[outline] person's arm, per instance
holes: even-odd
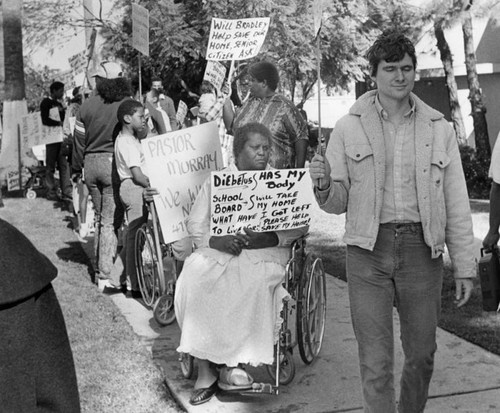
[[[230,99],[226,99],[226,100],[223,106],[223,118],[224,124],[228,133],[232,133],[233,124],[235,116],[235,113],[233,105]]]
[[[490,200],[489,213],[489,229],[487,234],[482,243],[483,246],[487,252],[491,251],[497,244],[500,237],[499,233],[500,221],[500,184],[493,181],[491,186],[490,195],[489,202]]]
[[[56,121],[50,118],[50,110],[53,106],[51,100],[47,98],[43,99],[40,105],[40,111],[42,120],[42,124],[48,126],[61,126],[63,122],[57,121]]]
[[[305,164],[307,153],[307,149],[309,145],[309,143],[307,139],[300,139],[295,142],[295,154],[296,168],[303,168]]]
[[[71,165],[73,173],[80,174],[82,170],[83,166],[83,159],[85,148],[85,139],[86,135],[85,126],[81,117],[81,111],[78,111],[76,118],[75,124],[74,135],[72,159]]]
[[[133,182],[137,185],[141,186],[145,188],[149,187],[150,183],[149,182],[149,178],[145,175],[143,173],[140,167],[138,166],[132,166],[130,169],[132,176]]]
[[[177,120],[175,107],[174,103],[172,99],[166,96],[165,99],[160,102],[160,104],[165,101],[165,107],[164,109],[170,121],[170,126],[172,131],[175,131],[179,129],[179,126]]]

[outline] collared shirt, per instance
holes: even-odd
[[[387,112],[383,108],[377,96],[375,100],[375,105],[382,123],[385,147],[385,180],[383,202],[380,219],[380,223],[395,222],[421,222],[418,206],[416,183],[415,156],[415,103],[410,99],[410,110],[405,114],[401,123],[397,125],[390,122]]]
[[[307,125],[303,117],[291,101],[279,94],[275,94],[271,96],[262,98],[251,96],[246,100],[241,108],[237,112],[234,120],[233,131],[246,124],[252,122],[258,122],[263,124],[271,131],[272,137],[272,150],[269,162],[274,168],[280,169],[295,168],[295,143],[299,140],[304,139],[308,139],[308,134]]]

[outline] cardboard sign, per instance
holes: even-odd
[[[178,109],[176,114],[176,118],[180,125],[181,124],[182,125],[183,124],[188,111],[188,107],[186,103],[184,101],[180,100],[178,105]]]
[[[226,68],[223,64],[216,61],[207,61],[207,63],[204,75],[203,80],[209,82],[216,88],[218,92],[220,91],[226,74]]]
[[[40,112],[35,112],[21,117],[21,144],[22,148],[30,148],[34,146],[60,142],[63,140],[63,131],[62,126],[50,127],[42,124],[41,116]]]
[[[6,177],[7,181],[7,189],[10,193],[10,191],[20,190],[21,188],[19,180],[19,171],[17,170],[7,171]],[[23,188],[25,188],[28,181],[31,176],[30,171],[26,168],[22,168],[22,180]]]
[[[219,170],[223,165],[218,130],[216,122],[210,122],[204,124],[144,139],[142,143],[148,174],[152,187],[157,188],[160,194],[154,200],[158,214],[164,242],[169,243],[188,236],[185,220],[188,216],[196,196],[205,180],[209,177],[211,171]]]
[[[146,8],[135,3],[132,3],[132,46],[137,50],[143,54],[149,57],[149,12]]]
[[[212,18],[211,27],[206,57],[207,60],[242,60],[252,58],[258,54],[266,36],[269,27],[270,17],[264,18],[252,18],[231,20]]]
[[[68,59],[69,63],[70,64],[73,76],[75,76],[83,72],[85,72],[87,65],[87,60],[86,51],[84,50],[79,53],[72,56]]]
[[[225,171],[213,172],[211,176],[212,191],[211,196],[211,221],[210,234],[218,236],[232,234],[239,232],[245,227],[261,232],[282,230],[303,227],[309,224],[311,206],[314,198],[308,169],[299,169],[251,171]]]

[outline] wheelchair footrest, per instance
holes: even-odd
[[[239,391],[240,394],[252,394],[259,393],[268,394],[272,394],[276,395],[279,394],[279,389],[269,383],[253,383],[251,389],[243,390]]]

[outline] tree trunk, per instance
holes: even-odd
[[[434,30],[440,55],[444,70],[447,84],[451,117],[456,135],[459,144],[466,144],[466,134],[458,97],[458,89],[454,74],[452,55],[447,41],[444,35],[442,24],[442,21],[436,21],[434,24]]]
[[[482,96],[476,68],[476,60],[472,30],[472,21],[470,12],[468,10],[463,12],[462,25],[464,41],[465,59],[468,83],[470,92],[469,97],[471,104],[474,129],[477,154],[484,162],[489,162],[491,155],[487,125],[485,114],[486,110],[482,100]]]
[[[16,0],[2,0],[3,27],[4,53],[5,85],[5,94],[4,99],[7,100],[17,101],[25,99],[24,67],[23,62],[22,33],[22,1]]]

